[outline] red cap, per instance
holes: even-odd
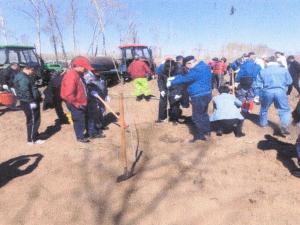
[[[85,68],[85,69],[91,71],[95,69],[91,66],[91,65],[89,61],[86,57],[81,56],[77,56],[79,57],[75,57],[72,61],[71,64],[74,66],[81,66]]]

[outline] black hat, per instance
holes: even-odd
[[[179,56],[176,56],[176,60],[177,62],[184,59],[185,58],[181,55],[177,55]]]
[[[195,57],[193,56],[188,56],[184,58],[183,61],[183,65],[185,65],[190,61],[195,60]]]
[[[268,57],[266,61],[269,62],[276,62],[277,60],[275,56],[271,56],[269,57]]]
[[[248,53],[248,57],[249,57],[256,54],[255,53],[255,52],[252,51]]]
[[[296,58],[292,55],[288,56],[287,59],[288,61],[293,60]]]

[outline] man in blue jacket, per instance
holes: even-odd
[[[281,125],[281,134],[289,134],[288,127],[290,123],[291,118],[291,114],[290,109],[288,102],[288,97],[286,93],[288,86],[292,83],[292,79],[287,69],[281,66],[276,62],[276,57],[272,56],[267,59],[267,65],[265,69],[261,70],[257,78],[256,85],[260,89],[261,93],[261,98],[260,121],[260,125],[265,128],[268,124],[268,110],[270,106],[274,103],[274,105],[278,112],[280,119]]]
[[[212,97],[211,92],[212,92],[211,88],[211,84],[212,76],[210,67],[201,60],[197,65],[196,61],[189,61],[191,68],[187,74],[183,75],[178,75],[172,78],[168,79],[167,87],[178,85],[186,84],[188,86],[187,89],[192,101],[192,119],[196,127],[196,132],[191,142],[195,142],[199,140],[203,140],[203,141],[207,140],[205,135],[210,135],[210,123],[208,113],[208,105]]]
[[[243,101],[244,98],[248,101],[252,101],[255,97],[256,102],[258,102],[259,91],[254,87],[257,76],[261,69],[259,65],[255,63],[255,60],[256,56],[254,52],[249,52],[245,61],[241,66],[236,78],[236,82],[240,83],[237,93],[239,100]]]

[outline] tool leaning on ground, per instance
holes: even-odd
[[[124,169],[123,174],[117,177],[117,182],[121,182],[126,180],[130,178],[134,175],[132,170],[129,171],[128,168],[127,156],[126,147],[126,139],[125,135],[126,129],[128,126],[125,122],[124,102],[124,96],[125,95],[121,94],[120,95],[119,101],[120,115],[117,115],[113,110],[99,95],[95,96],[99,101],[103,103],[106,108],[117,118],[121,129],[121,157],[123,168]]]

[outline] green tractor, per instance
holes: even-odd
[[[50,73],[54,71],[55,72],[60,72],[64,71],[62,66],[58,64],[48,63],[44,63],[43,58],[39,57],[36,51],[35,47],[31,46],[8,45],[1,45],[0,48],[0,70],[5,68],[10,65],[8,64],[14,63],[18,63],[22,69],[27,63],[28,65],[28,63],[37,65],[36,66],[36,70],[37,72],[35,78],[36,84],[39,86],[44,86],[48,84],[50,77]]]

